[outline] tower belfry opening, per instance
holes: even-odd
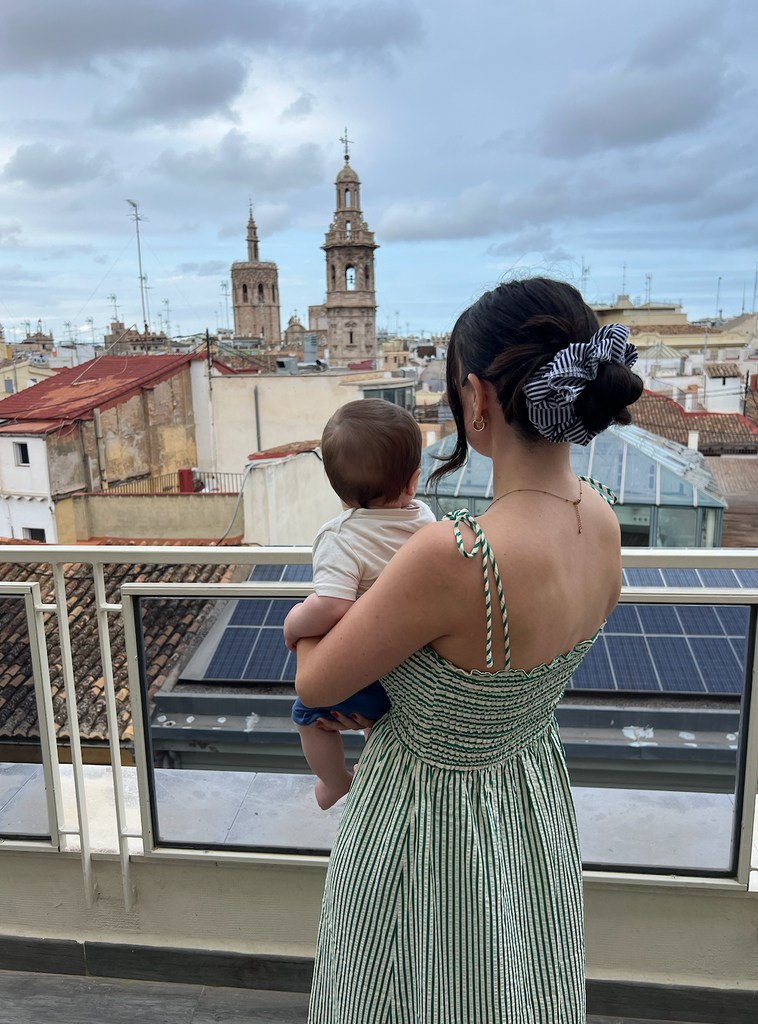
[[[334,216],[322,246],[326,255],[326,274],[327,288],[325,305],[329,354],[332,365],[352,360],[376,359],[376,299],[374,287],[374,252],[378,246],[362,215],[360,193],[360,179],[350,163],[350,141],[346,130],[340,140],[344,146],[344,164],[335,181],[336,205]]]

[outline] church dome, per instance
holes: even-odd
[[[358,175],[350,165],[346,157],[346,161],[344,166],[338,174],[336,179],[338,183],[347,181],[359,183]]]

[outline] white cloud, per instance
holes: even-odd
[[[68,186],[80,185],[97,180],[108,172],[112,164],[110,157],[101,151],[88,153],[74,143],[63,144],[57,147],[41,142],[21,144],[6,163],[1,176],[2,180],[21,183],[36,189],[44,190],[64,188]]]

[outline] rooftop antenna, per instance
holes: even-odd
[[[649,306],[651,302],[652,287],[653,273],[646,273],[645,276],[646,285],[645,288],[645,304]]]
[[[229,282],[225,280],[220,283],[221,290],[224,296],[225,308],[225,322],[227,330],[230,328],[229,319]]]
[[[147,319],[145,323],[145,329],[147,330],[151,322],[151,319],[149,303],[149,291],[152,287],[147,284],[148,279],[147,275],[144,275],[143,280],[144,280],[145,300],[147,311]]]
[[[719,309],[720,291],[722,278],[720,275],[717,280],[716,300],[715,307],[715,318],[719,320],[719,315],[720,311]]]
[[[348,138],[348,130],[345,126],[343,137],[342,135],[339,140],[344,146],[345,151],[344,156],[345,161],[348,162],[349,160],[349,145],[355,141]]]
[[[582,257],[581,276],[581,285],[580,289],[583,296],[585,295],[587,288],[590,271],[590,267],[584,263],[584,257]]]
[[[139,276],[142,314],[143,323],[147,324],[147,319],[145,293],[145,280],[143,275],[139,224],[141,219],[137,202],[130,199],[124,200],[132,207],[136,233]]]
[[[114,294],[107,295],[108,301],[112,302],[113,306],[113,318],[114,322],[119,322],[119,312],[117,304],[117,296]]]
[[[170,336],[170,316],[169,299],[165,297],[162,301],[165,308],[165,328],[167,336]]]

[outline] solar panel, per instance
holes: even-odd
[[[704,586],[717,588],[722,587],[737,587],[741,585],[740,581],[733,570],[729,569],[710,569],[702,568],[698,570]]]
[[[284,569],[284,573],[282,578],[284,582],[311,582],[313,577],[312,570],[312,565],[308,564],[299,564],[297,565],[287,565]]]
[[[261,563],[254,566],[248,578],[250,581],[261,582],[276,582],[281,580],[285,567],[280,563],[265,564]]]
[[[758,588],[758,569],[737,569],[735,572],[742,586],[748,588]]]
[[[730,636],[742,638],[746,638],[748,629],[749,617],[749,612],[747,607],[743,606],[734,606],[724,605],[715,607],[716,615],[721,622],[726,633]]]
[[[623,634],[636,633],[638,634],[643,632],[642,626],[638,614],[638,607],[630,604],[619,604],[614,610],[608,618],[605,633],[606,636],[612,633],[625,633]]]
[[[696,637],[690,641],[693,652],[701,671],[707,691],[716,694],[740,694],[743,688],[744,670],[729,640],[725,638],[708,638]]]
[[[685,606],[677,606],[679,617],[682,623],[685,634],[690,637],[697,636],[708,636],[719,637],[724,635],[724,630],[714,608],[706,605],[687,605]]]
[[[236,607],[230,619],[230,625],[250,626],[263,624],[271,606],[271,599],[245,598],[237,601]]]
[[[284,643],[283,637],[280,629],[264,629],[259,630],[259,636],[243,674],[243,678],[250,680],[279,680],[285,665],[289,653]]]
[[[296,604],[301,602],[297,599],[276,599],[271,601],[271,607],[266,617],[265,624],[267,626],[281,627],[288,613]]]
[[[296,656],[291,652],[287,651],[287,660],[281,677],[282,681],[289,681],[294,682],[296,673],[296,664],[297,666]]]
[[[683,632],[681,623],[675,606],[669,605],[639,605],[636,609],[644,632],[648,634],[679,634]]]
[[[706,692],[698,667],[686,638],[682,636],[649,636],[646,641],[657,670],[662,689],[667,692]]]
[[[613,690],[615,685],[605,643],[605,639],[602,635],[596,641],[571,679],[569,685],[573,689]]]
[[[698,587],[702,586],[702,582],[696,570],[688,568],[665,568],[661,570],[664,582],[666,586],[677,587]]]
[[[661,687],[652,661],[644,637],[618,636],[609,635],[605,638],[613,672],[618,689],[653,691],[660,691]]]
[[[663,582],[660,568],[628,568],[624,570],[627,584],[631,586],[662,586]]]
[[[242,674],[258,637],[259,629],[244,627],[228,627],[224,632],[209,663],[204,679],[225,679],[232,680],[242,678]]]

